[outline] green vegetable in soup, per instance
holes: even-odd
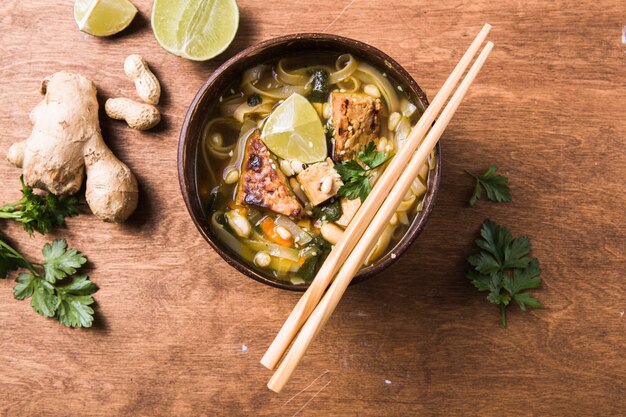
[[[341,205],[340,200],[336,198],[331,198],[331,199],[317,206],[313,207],[313,216],[319,219],[329,221],[335,221],[342,217],[343,211]]]
[[[329,79],[329,74],[326,70],[322,69],[315,69],[310,71],[311,76],[311,91],[307,98],[312,102],[325,102],[328,98],[330,90],[328,79]]]
[[[302,252],[308,254],[304,262],[297,272],[297,275],[306,281],[311,281],[315,276],[321,266],[332,249],[331,245],[320,236],[316,236],[312,240]]]
[[[254,93],[250,95],[247,100],[247,103],[249,107],[254,107],[262,103],[262,99],[260,95],[256,93]]]

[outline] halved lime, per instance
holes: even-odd
[[[154,34],[159,44],[168,52],[191,60],[202,61],[210,59],[224,51],[233,40],[237,31],[239,22],[239,10],[235,0],[189,0],[185,1],[173,0],[154,0],[151,23]]]
[[[80,30],[95,36],[109,36],[118,33],[127,27],[133,20],[137,12],[136,7],[128,0],[76,0],[74,4],[74,18]]]
[[[302,95],[294,93],[276,108],[270,115],[266,121],[262,133],[261,138],[271,152],[284,159],[295,160],[305,163],[312,163],[324,160],[327,156],[327,145],[323,127],[319,116],[312,104]]]

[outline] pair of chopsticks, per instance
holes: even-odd
[[[371,251],[426,160],[436,145],[494,46],[492,42],[487,43],[445,108],[441,111],[460,79],[489,33],[492,26],[485,24],[429,106],[411,131],[404,145],[391,160],[366,199],[321,267],[308,289],[297,304],[260,362],[269,369],[274,369],[298,332],[300,331],[291,348],[268,383],[268,388],[279,393],[286,384],[314,338],[332,314],[349,284]],[[440,111],[441,115],[432,126]]]

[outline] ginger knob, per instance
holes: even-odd
[[[134,82],[138,96],[145,102],[155,105],[159,103],[161,91],[160,83],[154,74],[150,70],[148,66],[141,56],[135,54],[131,54],[125,59],[124,66],[124,70],[127,76]]]
[[[146,130],[150,129],[160,122],[160,113],[156,107],[150,104],[142,103],[126,98],[114,98],[106,100],[105,107],[105,111],[108,116],[114,119],[121,120],[125,120],[129,127],[138,130]]]

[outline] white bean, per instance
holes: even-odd
[[[331,113],[331,109],[329,103],[324,103],[322,109],[322,115],[324,119],[328,119],[330,117]]]
[[[282,171],[285,175],[289,177],[294,175],[294,171],[291,164],[288,160],[281,160],[280,163],[280,167]]]
[[[271,261],[271,257],[268,252],[264,251],[261,251],[257,252],[254,258],[254,262],[257,266],[262,267],[266,267],[270,265]]]
[[[394,112],[389,116],[388,123],[388,130],[392,131],[396,131],[395,130],[402,117],[402,115],[398,112]]]
[[[227,184],[232,184],[236,183],[239,179],[240,175],[239,170],[235,169],[230,169],[224,176],[224,182]]]
[[[329,194],[331,192],[333,184],[333,180],[330,176],[326,176],[322,181],[320,185],[320,191],[325,194]]]
[[[211,143],[218,147],[221,147],[223,144],[223,136],[218,132],[214,132],[216,133],[211,134],[210,139]]]
[[[363,92],[368,95],[375,98],[380,98],[381,94],[379,88],[372,84],[366,84],[363,88]]]
[[[322,225],[321,230],[322,237],[331,244],[336,245],[339,240],[343,234],[343,230],[339,227],[332,223],[326,223]]]
[[[275,230],[276,232],[281,238],[286,240],[291,238],[292,236],[288,229],[287,229],[283,226],[276,226]]]
[[[300,174],[304,169],[303,163],[299,161],[295,160],[294,160],[292,161],[291,162],[291,166],[295,174]]]
[[[249,222],[246,217],[240,215],[237,211],[233,210],[225,213],[225,217],[230,227],[239,237],[246,238],[250,235],[251,231],[251,226]]]
[[[385,152],[387,147],[388,141],[386,137],[382,137],[379,141],[377,147],[377,151],[381,152]]]

